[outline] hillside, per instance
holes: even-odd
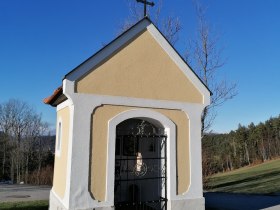
[[[208,185],[209,185],[208,191],[217,192],[245,193],[249,193],[264,194],[272,193],[279,194],[280,192],[280,159],[269,161],[262,164],[250,167],[246,167],[229,172],[217,174],[213,176],[209,177],[209,181]]]
[[[247,126],[239,125],[237,129],[225,134],[215,134],[213,133],[205,135],[202,140],[202,153],[203,175],[206,177],[221,172],[230,171],[247,166],[258,164],[262,162],[266,162],[270,160],[280,158],[280,116],[276,117],[272,117],[264,122],[257,124],[251,123]]]

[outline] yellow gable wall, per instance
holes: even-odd
[[[196,103],[202,103],[203,99],[202,95],[186,77],[182,72],[155,40],[148,31],[144,31],[144,32],[108,59],[102,64],[95,68],[89,74],[85,76],[76,83],[76,91],[80,93],[88,93],[106,95],[153,99],[178,101]]]
[[[92,116],[92,137],[90,173],[90,183],[89,190],[92,194],[94,198],[100,201],[105,201],[106,177],[107,151],[108,127],[108,121],[121,112],[126,111],[131,109],[135,109],[135,107],[116,106],[109,105],[105,105],[97,108],[94,112]],[[178,194],[181,194],[187,191],[190,183],[190,174],[189,151],[189,121],[185,113],[178,110],[152,109],[166,116],[175,123],[177,130],[177,162],[178,170],[177,168],[178,181],[177,186]]]
[[[66,186],[66,182],[67,162],[68,147],[69,137],[69,129],[70,111],[68,107],[65,108],[57,112],[57,120],[61,119],[61,146],[60,155],[56,154],[55,159],[54,175],[53,182],[53,189],[56,194],[62,199],[64,196]],[[58,138],[58,133],[57,133],[56,137]],[[58,140],[56,138],[56,144]],[[58,132],[58,128],[57,131]]]

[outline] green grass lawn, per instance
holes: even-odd
[[[256,166],[246,167],[230,172],[218,174],[210,177],[209,180],[209,187],[208,191],[219,192],[244,193],[268,194],[269,193],[280,193],[280,159],[276,160],[273,160]]]
[[[26,202],[8,202],[0,203],[0,210],[48,210],[48,202],[50,201],[28,201]]]

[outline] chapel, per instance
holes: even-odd
[[[57,112],[55,162],[53,185],[50,195],[50,209],[72,210],[76,209],[83,210],[91,209],[102,210],[132,210],[136,209],[159,210],[204,210],[204,202],[202,186],[201,133],[201,115],[205,107],[209,105],[211,93],[195,73],[152,22],[149,18],[145,17],[104,47],[64,76],[61,86],[49,97],[44,100],[45,103],[55,107]]]

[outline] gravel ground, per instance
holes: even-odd
[[[21,201],[25,201],[44,200],[49,200],[49,195],[51,188],[50,186],[42,186],[22,185],[16,185],[4,184],[0,184],[0,202],[6,202]]]
[[[271,195],[255,195],[227,193],[222,193],[206,192],[208,193],[204,193],[206,208],[208,210],[216,209],[221,210],[258,210],[262,209],[273,210],[280,210],[280,196],[279,194]]]

